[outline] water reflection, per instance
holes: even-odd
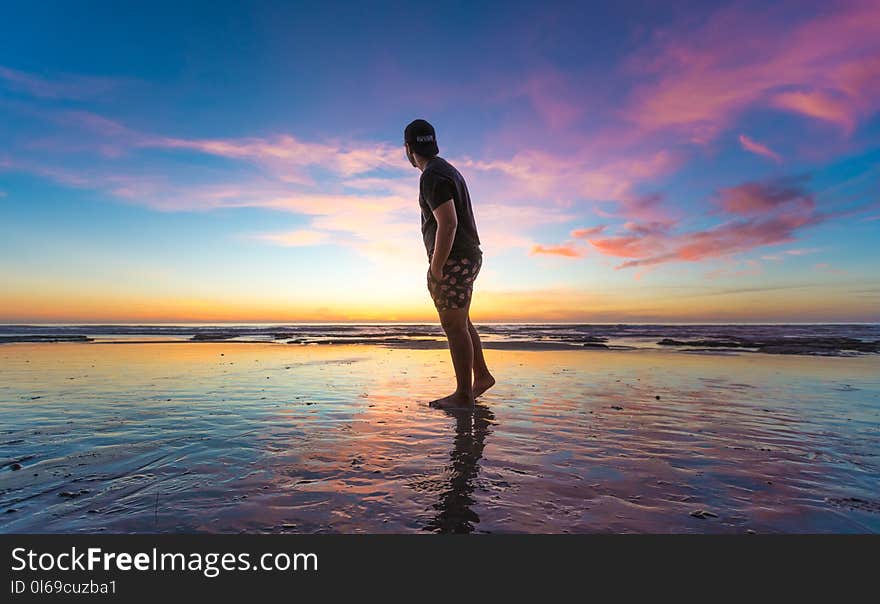
[[[445,411],[456,420],[453,448],[450,454],[450,462],[445,471],[448,476],[448,485],[441,492],[439,502],[433,506],[437,513],[424,528],[437,533],[469,533],[474,531],[479,518],[472,508],[475,502],[472,496],[487,435],[491,434],[491,427],[494,421],[494,415],[488,407],[478,404],[472,413],[457,411]]]
[[[506,351],[492,359],[501,379],[488,400],[498,420],[483,406],[472,416],[448,417],[416,401],[430,400],[449,371],[446,350],[394,350],[371,346],[300,346],[206,342],[165,344],[0,344],[0,459],[23,467],[0,471],[0,532],[111,532],[134,533],[167,532],[504,532],[535,533],[632,532],[880,532],[877,508],[880,355],[839,358],[744,354],[737,356],[646,351]],[[690,516],[699,509],[718,514],[719,518]]]

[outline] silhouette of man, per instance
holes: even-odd
[[[434,128],[426,120],[416,119],[405,128],[404,141],[407,158],[413,166],[421,171],[419,202],[421,210],[421,228],[429,262],[427,285],[448,340],[457,383],[456,390],[448,396],[432,401],[430,405],[444,408],[473,408],[475,399],[496,383],[486,364],[479,336],[469,317],[469,312],[474,283],[482,264],[482,253],[468,190],[464,179],[455,167],[440,156]]]

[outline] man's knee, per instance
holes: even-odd
[[[440,313],[440,317],[441,325],[447,334],[463,331],[467,331],[469,327],[468,313],[464,309],[458,310],[451,311],[444,311]]]

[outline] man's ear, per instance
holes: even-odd
[[[407,158],[413,167],[419,168],[415,159],[415,155],[412,151],[408,142],[405,142],[405,153]]]

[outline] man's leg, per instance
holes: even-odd
[[[432,406],[449,408],[460,407],[471,407],[474,403],[473,387],[471,382],[474,360],[474,351],[468,325],[468,308],[439,310],[440,321],[448,340],[457,383],[456,391],[451,395],[431,402]]]
[[[474,377],[473,386],[473,397],[477,398],[494,385],[495,381],[488,368],[485,360],[479,335],[468,316],[467,324],[473,350],[473,373]]]

